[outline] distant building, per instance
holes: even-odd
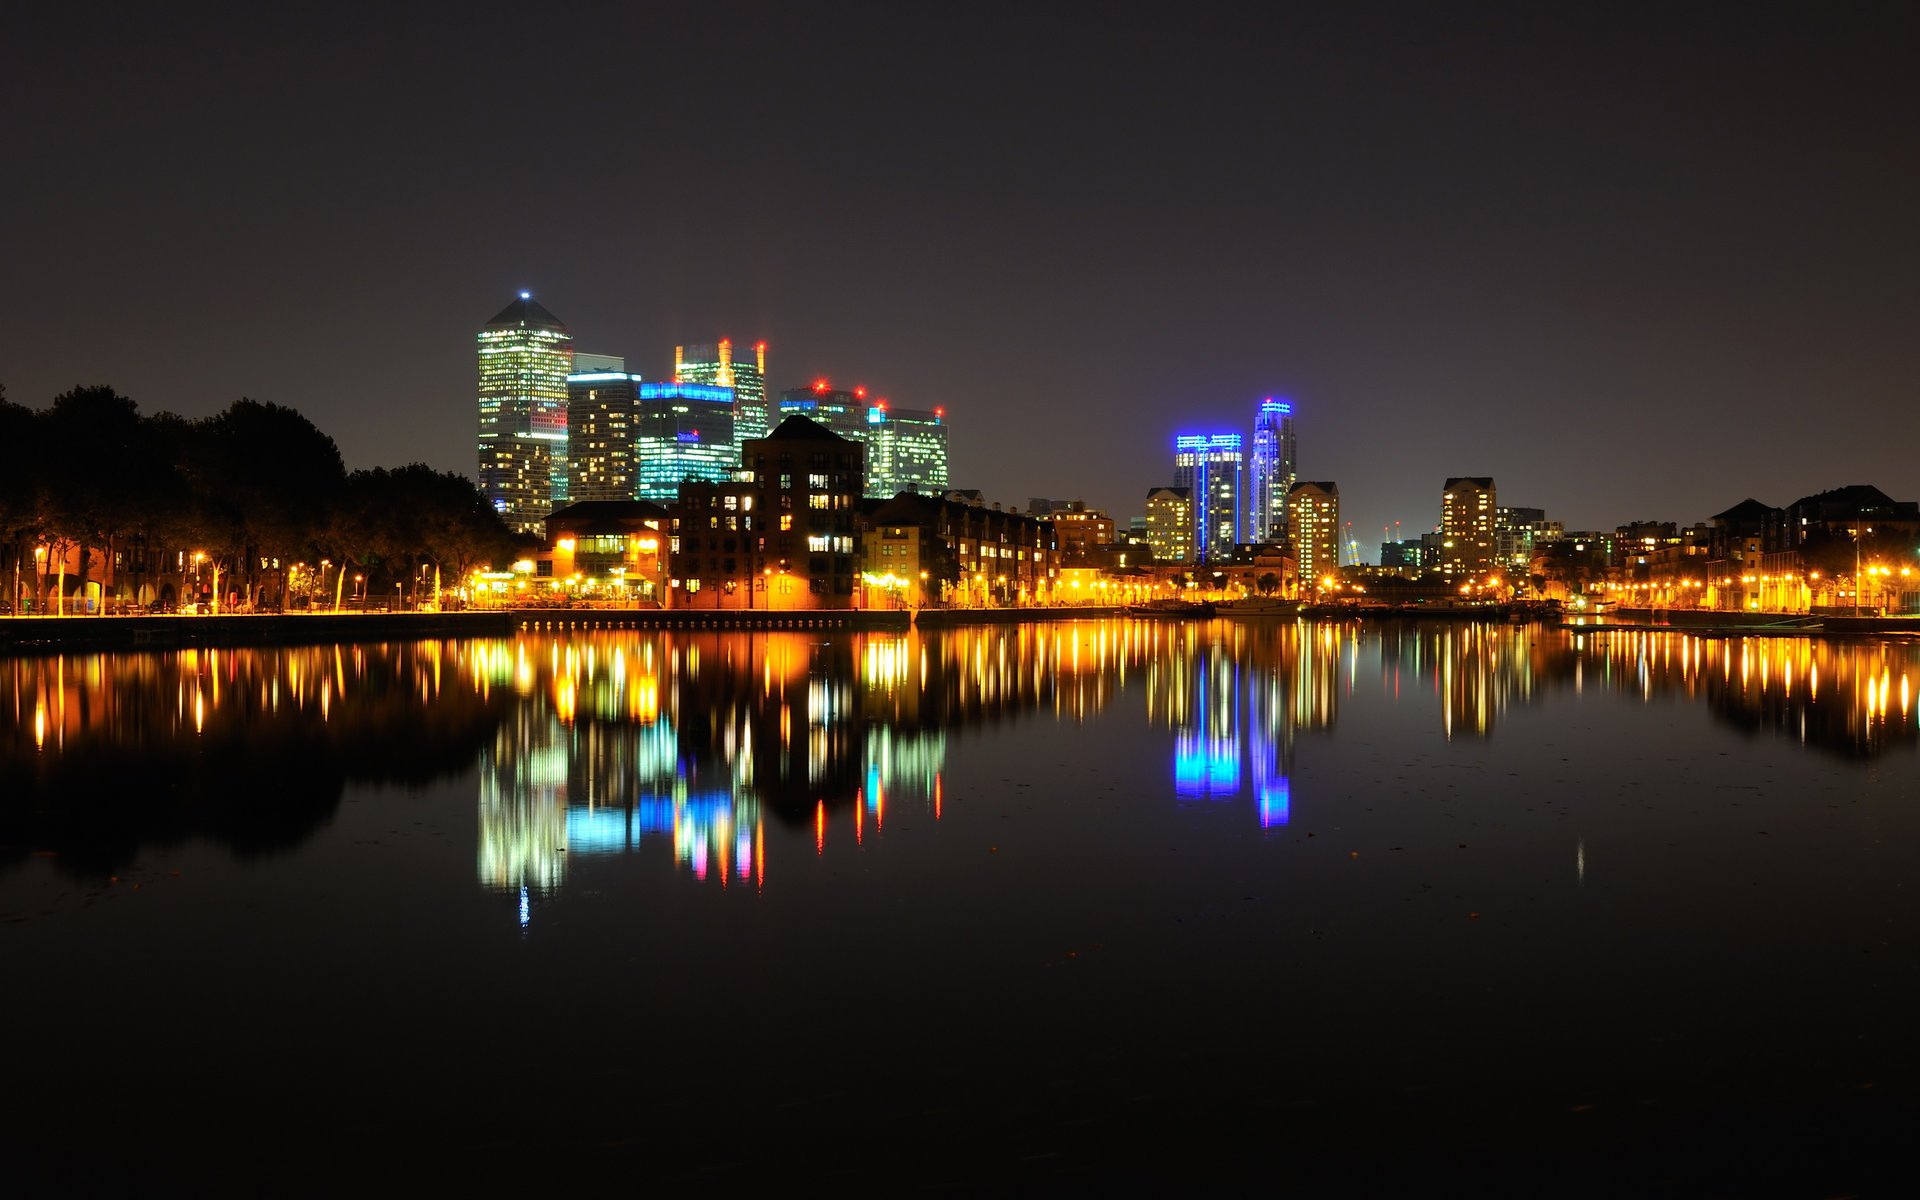
[[[803,416],[841,437],[864,444],[868,439],[868,403],[864,388],[849,390],[832,388],[827,380],[821,379],[807,387],[788,389],[781,392],[777,407],[777,420],[783,422],[791,416]]]
[[[1190,488],[1193,500],[1194,558],[1203,563],[1230,560],[1233,548],[1241,539],[1244,468],[1243,440],[1240,434],[1180,435],[1175,439],[1175,485]]]
[[[1333,481],[1297,481],[1287,494],[1287,528],[1294,551],[1299,579],[1310,589],[1322,578],[1336,573],[1340,565],[1340,520],[1338,487]]]
[[[1418,540],[1388,540],[1381,543],[1380,565],[1384,568],[1395,569],[1403,571],[1417,570],[1423,566],[1422,546]]]
[[[1146,500],[1145,535],[1155,561],[1165,563],[1188,563],[1194,561],[1194,535],[1192,489],[1188,487],[1161,487],[1150,490]]]
[[[866,448],[807,419],[788,417],[767,437],[746,442],[740,475],[722,482],[694,481],[683,485],[671,511],[671,607],[808,609],[852,607],[860,557],[858,502]]]
[[[948,438],[943,407],[930,410],[894,408],[881,399],[867,408],[865,439],[868,445],[867,476],[864,492],[866,496],[885,499],[904,491],[939,497],[948,486]]]
[[[1077,564],[1097,553],[1099,547],[1111,545],[1115,539],[1115,525],[1113,519],[1101,510],[1088,508],[1082,500],[1076,500],[1065,504],[1055,504],[1046,516],[1054,522],[1063,561]]]
[[[616,370],[577,371],[567,377],[568,475],[567,495],[571,502],[629,501],[634,499],[637,481],[637,421],[639,376]]]
[[[524,292],[484,326],[478,335],[478,472],[481,491],[515,531],[537,531],[544,519],[566,495],[567,377],[572,371],[572,335],[556,317]]]
[[[1494,533],[1494,560],[1498,564],[1523,571],[1528,568],[1536,543],[1558,536],[1562,529],[1561,523],[1548,521],[1544,509],[1500,506],[1496,510]]]
[[[1276,541],[1286,533],[1287,497],[1296,481],[1297,449],[1291,403],[1268,398],[1261,403],[1254,424],[1251,470],[1251,491],[1248,508],[1249,531],[1253,542]]]
[[[1484,573],[1495,565],[1494,535],[1497,504],[1495,481],[1489,477],[1453,477],[1444,484],[1440,531],[1442,552],[1439,569],[1450,577]]]
[[[740,463],[733,426],[735,400],[732,389],[723,386],[680,383],[641,383],[637,385],[634,430],[637,498],[665,504],[677,498],[682,482],[721,482],[731,479]]]
[[[712,344],[676,345],[673,382],[731,387],[734,397],[735,459],[746,442],[765,436],[771,427],[765,386],[767,345],[764,341],[756,343],[751,358],[736,360],[732,340],[723,338]]]

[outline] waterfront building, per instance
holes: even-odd
[[[731,478],[741,462],[734,433],[735,397],[731,388],[715,385],[675,383],[641,383],[636,386],[635,429],[636,498],[664,503],[674,500],[683,481],[723,482]]]
[[[483,327],[478,336],[478,473],[482,492],[514,531],[536,531],[566,492],[567,378],[572,371],[572,335],[559,319],[524,292]]]
[[[1268,398],[1261,403],[1254,424],[1249,513],[1249,531],[1254,542],[1278,541],[1286,532],[1287,498],[1297,477],[1297,447],[1291,403]]]
[[[864,495],[873,498],[889,498],[903,491],[938,496],[946,491],[948,483],[948,440],[943,407],[927,410],[894,408],[884,400],[878,400],[866,409],[866,440],[868,444],[868,466]]]
[[[633,500],[636,490],[638,397],[642,378],[620,369],[577,371],[567,377],[568,477],[567,494],[571,502]],[[576,367],[588,356],[576,355]],[[611,356],[591,356],[600,360]]]
[[[1191,488],[1193,503],[1195,561],[1205,563],[1228,560],[1241,537],[1244,489],[1244,460],[1243,439],[1240,434],[1180,435],[1175,440],[1175,485]]]
[[[1495,481],[1489,477],[1453,477],[1444,484],[1440,534],[1441,544],[1440,571],[1451,577],[1483,574],[1494,565],[1494,525],[1497,506]]]
[[[751,358],[736,359],[732,340],[724,338],[712,344],[675,345],[673,382],[721,386],[733,389],[736,457],[746,442],[765,436],[771,427],[765,387],[767,343],[763,341],[755,343]]]
[[[725,480],[693,480],[683,484],[669,509],[671,572],[668,604],[673,607],[807,609],[852,607],[860,557],[858,501],[866,448],[807,419],[788,417],[767,437],[746,442],[740,471]]]
[[[1112,518],[1101,510],[1088,508],[1082,499],[1062,504],[1054,504],[1046,515],[1054,523],[1063,560],[1079,563],[1098,553],[1100,547],[1110,546],[1115,541],[1115,524]]]
[[[656,503],[626,499],[577,501],[551,514],[545,522],[550,551],[536,562],[536,575],[551,575],[556,590],[621,599],[658,600],[666,591],[668,509]]]
[[[1333,481],[1298,481],[1289,490],[1287,497],[1287,524],[1297,564],[1298,577],[1310,587],[1317,586],[1320,580],[1334,575],[1339,569],[1340,520],[1338,487]]]
[[[882,553],[868,558],[870,572],[877,566],[920,583],[923,602],[972,607],[1023,605],[1048,601],[1054,594],[1061,566],[1056,526],[1052,521],[995,506],[903,492],[878,505],[865,518],[868,537],[880,536]]]
[[[1158,487],[1150,490],[1147,496],[1144,532],[1154,561],[1164,563],[1186,563],[1194,561],[1194,531],[1192,489],[1188,487]]]

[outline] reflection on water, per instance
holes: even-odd
[[[1914,645],[1444,624],[1184,624],[1117,622],[848,635],[604,632],[459,642],[52,657],[0,663],[0,835],[7,861],[49,852],[74,871],[111,871],[147,845],[203,835],[250,854],[295,845],[328,821],[348,781],[415,783],[478,766],[478,881],[528,902],[564,886],[572,858],[658,852],[701,882],[765,887],[768,820],[812,830],[815,853],[857,847],[903,808],[943,818],[949,753],[973,728],[1034,714],[1070,727],[1131,695],[1169,740],[1168,800],[1177,804],[1240,805],[1262,830],[1290,824],[1298,732],[1333,729],[1343,701],[1372,688],[1401,710],[1428,711],[1439,738],[1491,738],[1509,709],[1597,691],[1645,703],[1695,702],[1741,732],[1788,737],[1811,749],[1864,758],[1917,741]]]
[[[408,644],[80,655],[0,661],[0,864],[38,853],[79,874],[108,874],[132,860],[142,848],[204,836],[247,856],[292,848],[328,822],[349,782],[420,784],[469,769],[480,747],[507,714],[507,704],[465,687],[476,658],[490,652],[486,643],[428,641]]]

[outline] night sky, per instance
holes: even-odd
[[[1175,432],[1247,431],[1262,396],[1295,401],[1302,478],[1334,480],[1368,558],[1384,523],[1431,529],[1446,476],[1494,475],[1502,503],[1545,508],[1572,530],[1646,519],[1698,521],[1750,495],[1773,505],[1854,481],[1920,500],[1920,48],[1913,5],[1107,6],[625,4],[599,8],[510,7],[10,5],[0,22],[0,374],[11,400],[39,406],[75,383],[112,383],[149,410],[207,415],[242,395],[297,407],[337,440],[348,463],[475,470],[474,332],[524,287],[572,327],[578,350],[623,354],[648,379],[667,375],[675,341],[769,341],[772,389],[824,377],[950,414],[953,480],[1003,502],[1082,497],[1125,520],[1171,475]]]

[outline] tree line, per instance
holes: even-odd
[[[422,597],[440,576],[451,586],[475,568],[507,560],[517,549],[513,535],[469,478],[417,464],[348,472],[333,440],[294,409],[244,398],[215,415],[193,421],[169,412],[142,414],[133,400],[106,386],[72,388],[39,411],[11,402],[0,386],[0,568],[11,584],[7,600],[16,610],[61,611],[92,582],[112,581],[108,602],[127,607],[172,594],[178,601],[201,596],[271,612],[335,599],[352,571],[366,595]]]

